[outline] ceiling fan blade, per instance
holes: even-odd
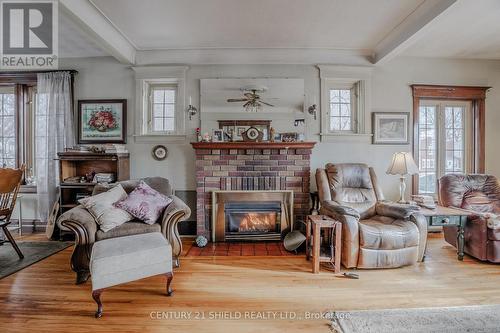
[[[268,103],[261,100],[259,100],[259,103],[261,103],[271,107],[274,107],[274,105]]]
[[[240,98],[242,99],[227,99],[227,102],[245,102],[249,100],[245,98]]]

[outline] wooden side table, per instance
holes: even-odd
[[[429,226],[455,226],[457,229],[457,254],[458,260],[463,260],[464,256],[465,235],[465,225],[467,221],[468,217],[471,213],[464,210],[441,206],[437,206],[435,210],[425,208],[421,208],[420,212],[426,217]]]
[[[312,258],[312,272],[316,274],[320,272],[320,262],[328,262],[334,267],[334,273],[340,273],[341,259],[341,243],[342,223],[324,215],[310,215],[307,217],[306,240],[306,257],[308,261]],[[322,241],[321,232],[323,229],[323,239],[327,241],[327,246],[322,248],[321,245]],[[324,234],[329,230],[330,234]]]

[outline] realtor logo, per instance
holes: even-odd
[[[57,0],[52,0],[48,1],[0,1],[1,33],[1,57],[0,68],[3,69],[27,70],[38,69],[52,69],[57,68],[58,62],[57,52],[58,48],[57,40],[58,36],[57,31],[58,15]]]

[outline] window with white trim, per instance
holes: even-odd
[[[175,121],[177,97],[177,84],[149,84],[149,116],[148,125],[150,133],[172,133],[176,131]]]
[[[472,115],[470,102],[458,101],[421,100],[418,112],[418,154],[417,158],[419,169],[418,193],[434,195],[437,191],[437,179],[447,173],[466,173],[472,170]]]
[[[356,113],[356,95],[354,86],[350,87],[346,86],[346,87],[329,88],[329,130],[332,132],[355,132]]]
[[[158,140],[179,141],[185,140],[186,136],[185,130],[186,124],[185,86],[187,66],[139,66],[131,68],[135,71],[136,85],[136,106],[139,111],[139,116],[135,122],[135,131],[134,140],[137,142],[158,142]]]

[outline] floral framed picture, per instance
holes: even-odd
[[[373,140],[373,144],[394,144],[392,145],[401,144],[409,144],[409,113],[405,112],[373,112],[372,117]]]
[[[78,100],[78,144],[112,143],[126,143],[126,122],[127,104],[126,99],[105,99],[100,100]]]

